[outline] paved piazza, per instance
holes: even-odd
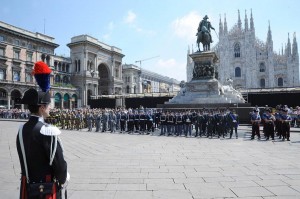
[[[106,199],[169,199],[232,198],[258,199],[265,198],[269,199],[278,198],[300,198],[300,132],[291,133],[291,142],[271,141],[250,141],[249,127],[240,127],[239,132],[239,139],[216,139],[155,136],[158,132],[153,136],[120,134],[100,133],[81,131],[63,131],[61,137],[63,141],[71,180],[68,189],[68,198],[73,199],[101,198]],[[19,122],[0,121],[0,163],[1,167],[0,174],[0,193],[2,199],[18,199],[20,170],[15,141]]]

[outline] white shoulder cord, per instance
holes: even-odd
[[[53,151],[52,150],[53,136],[51,136],[51,143],[50,147],[51,145],[50,150],[50,160],[49,165],[52,166],[52,163],[54,159],[57,147],[57,136],[54,136],[55,140]]]
[[[24,146],[22,133],[23,129],[23,125],[21,125],[19,129],[19,141],[22,153],[24,164],[26,176],[26,180],[28,184],[30,182],[28,174],[27,163],[26,159]]]
[[[58,141],[62,150],[62,152],[64,152],[64,148],[60,137],[58,137]]]

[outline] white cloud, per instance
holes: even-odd
[[[135,22],[136,16],[136,14],[132,11],[131,10],[127,12],[127,14],[124,19],[125,23],[131,24]]]
[[[126,16],[124,18],[124,22],[131,28],[140,34],[142,34],[146,36],[151,37],[155,36],[157,34],[156,31],[152,30],[147,30],[139,26],[136,21],[137,16],[134,12],[130,10],[131,11],[128,11]]]
[[[201,19],[201,16],[196,12],[192,11],[186,15],[173,21],[171,25],[174,32],[177,37],[183,38],[189,41],[194,41],[195,39],[195,35],[197,32],[198,25]]]
[[[108,25],[108,28],[111,32],[115,27],[115,26],[114,22],[110,22]]]

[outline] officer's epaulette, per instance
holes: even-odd
[[[46,125],[43,125],[40,131],[41,134],[48,136],[53,136],[60,135],[61,133],[61,131],[56,127],[48,124],[44,124]]]

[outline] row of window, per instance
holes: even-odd
[[[51,49],[47,48],[46,48],[43,46],[39,46],[37,47],[34,43],[34,45],[30,43],[26,43],[25,41],[20,41],[19,39],[9,40],[11,39],[6,39],[6,37],[2,35],[0,35],[0,42],[8,42],[14,44],[16,46],[21,46],[27,48],[31,50],[38,50],[45,53],[51,53],[49,54],[53,53]]]
[[[60,75],[56,75],[55,78],[55,82],[58,83],[62,83],[69,84],[70,82],[70,77],[66,76],[61,77]],[[21,78],[21,76],[20,71],[16,71],[15,69],[12,73],[12,79],[13,81],[17,81],[19,82]],[[32,73],[26,72],[25,75],[25,82],[33,82],[33,78],[31,74]],[[6,70],[2,69],[0,69],[0,80],[5,80],[6,78]]]
[[[130,87],[128,84],[126,87],[126,92],[127,94],[132,93],[130,91]],[[134,86],[133,89],[133,93],[136,94],[137,93],[136,89],[137,91],[136,86]]]
[[[81,66],[80,67],[81,63],[80,60],[75,60],[75,72],[80,72],[80,68]]]
[[[14,48],[13,51],[13,58],[19,60],[21,59],[20,56],[21,49]],[[31,52],[27,52],[26,57],[26,61],[32,62],[33,60],[33,53]],[[5,57],[5,48],[0,47],[0,55],[1,57]]]
[[[235,70],[235,77],[241,77],[241,69],[240,67],[236,67]],[[283,78],[279,77],[281,78],[278,78],[277,82],[277,86],[282,87],[283,85]],[[265,72],[265,68],[264,63],[261,63],[260,68],[260,72]],[[260,85],[263,89],[265,86],[265,79],[261,79],[260,81]]]
[[[19,82],[21,78],[21,76],[20,71],[13,70],[12,73],[12,81],[17,81]],[[33,82],[33,79],[31,73],[27,72],[26,74],[25,72],[25,81],[28,82]],[[6,78],[6,70],[4,69],[0,69],[0,80],[5,80]]]
[[[241,68],[240,67],[236,67],[235,70],[235,77],[241,77]],[[262,63],[261,62],[259,71],[261,72],[265,72],[266,70],[264,63]]]
[[[234,44],[234,57],[237,58],[241,57],[241,47],[239,43],[235,43],[237,44]],[[259,53],[259,55],[262,55],[262,53]],[[268,56],[268,53],[265,54]]]
[[[127,77],[123,77],[125,78],[125,82],[128,83],[131,81],[130,78],[130,76],[125,76]],[[137,83],[137,77],[134,77],[134,78],[133,82],[136,83]],[[116,73],[118,72],[117,70]]]
[[[55,83],[62,83],[69,84],[70,82],[70,77],[66,76],[63,76],[62,79],[60,75],[56,75],[55,78]]]
[[[283,78],[279,77],[277,80],[277,85],[278,87],[282,87],[283,85]],[[265,88],[265,79],[261,79],[260,82],[260,86],[261,88]]]
[[[61,64],[60,61],[58,64],[56,60],[54,63],[55,70],[66,72],[69,72],[69,68],[70,68],[69,64],[64,64],[66,63]],[[41,60],[46,63],[50,66],[50,55],[42,54],[41,56]],[[13,56],[14,59],[16,59],[20,60],[20,49],[14,49]],[[33,62],[33,53],[31,52],[27,52],[26,57],[26,61],[31,62]],[[4,48],[0,48],[0,56],[4,57],[5,55],[5,50]]]
[[[266,72],[266,67],[264,63],[262,63],[264,62],[260,63],[259,68],[259,72]],[[235,77],[241,77],[241,71],[240,67],[236,67],[235,70]]]
[[[63,63],[56,61],[54,61],[54,69],[60,71],[69,73],[67,72],[70,72],[70,65],[67,63]]]

